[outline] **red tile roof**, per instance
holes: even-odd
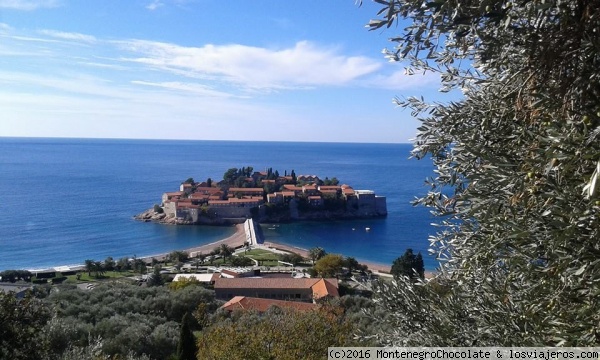
[[[233,187],[228,189],[229,192],[240,192],[251,193],[249,192],[257,193],[257,192],[261,193],[264,191],[263,188],[235,188]]]
[[[240,296],[236,296],[222,306],[221,308],[229,311],[240,310],[253,310],[263,312],[267,311],[270,307],[275,306],[282,308],[291,308],[302,311],[314,310],[319,306],[316,304],[303,302],[268,299]]]
[[[230,278],[220,278],[215,281],[214,289],[219,289],[312,289],[314,299],[329,295],[337,297],[339,296],[337,279],[333,278],[321,279],[323,278]]]

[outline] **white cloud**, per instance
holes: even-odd
[[[39,33],[45,35],[56,38],[66,40],[71,40],[89,43],[95,43],[96,39],[94,36],[77,33],[57,31],[53,30],[40,30]]]
[[[160,7],[164,6],[164,2],[163,4],[160,0],[153,0],[152,3],[148,4],[146,7],[146,9],[153,11]]]
[[[187,71],[190,75],[211,76],[227,82],[255,89],[345,85],[363,76],[373,73],[381,67],[381,62],[366,57],[340,55],[336,48],[323,48],[306,41],[298,42],[292,47],[284,49],[270,49],[236,44],[230,45],[215,45],[209,44],[202,47],[185,47],[167,43],[139,40],[120,42],[126,50],[140,56],[124,60],[131,61],[174,72]]]
[[[35,10],[41,8],[50,8],[57,7],[62,5],[62,1],[58,0],[0,0],[0,8],[5,8],[26,11],[30,11]]]
[[[0,23],[0,32],[4,32],[3,33],[7,32],[12,29],[11,26],[5,23]]]

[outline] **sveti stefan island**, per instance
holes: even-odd
[[[261,222],[272,223],[305,220],[351,219],[377,217],[385,217],[387,213],[386,198],[376,194],[371,190],[357,190],[347,184],[340,184],[336,177],[320,179],[317,175],[296,175],[294,170],[280,174],[278,170],[270,168],[263,171],[254,171],[253,166],[238,168],[230,168],[223,174],[223,180],[216,182],[210,178],[202,182],[195,182],[193,178],[189,178],[180,184],[179,191],[165,192],[162,196],[162,203],[136,216],[137,220],[152,221],[171,224],[199,224],[220,225],[241,223],[251,218]]]

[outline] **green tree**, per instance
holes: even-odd
[[[296,253],[288,253],[290,254],[285,254],[281,255],[281,261],[287,262],[293,264],[291,265],[296,266],[304,261],[304,258],[300,255]]]
[[[96,278],[101,277],[99,276],[104,275],[105,271],[103,263],[100,261],[94,261],[93,266],[93,270],[96,274],[95,275]]]
[[[347,268],[350,272],[360,269],[360,265],[357,260],[353,257],[345,257],[343,261],[343,266]]]
[[[24,299],[17,299],[14,293],[8,293],[0,292],[0,359],[12,359],[19,360],[40,359],[47,358],[46,350],[48,345],[44,339],[44,327],[51,317],[51,313],[47,307],[37,299],[30,294],[26,295]]]
[[[223,179],[227,184],[232,185],[239,175],[238,170],[237,168],[230,168],[224,173],[223,178]]]
[[[317,260],[314,266],[315,271],[322,277],[331,277],[335,276],[341,272],[344,262],[343,256],[336,254],[328,254]]]
[[[179,340],[177,348],[177,356],[178,360],[195,360],[197,350],[195,337],[193,333],[191,324],[193,319],[189,312],[186,312],[182,319],[181,323],[180,334]]]
[[[310,249],[309,250],[309,257],[311,260],[313,264],[318,260],[328,254],[326,252],[323,248],[319,247],[315,247]]]
[[[187,261],[188,261],[189,257],[188,253],[184,251],[172,251],[168,256],[169,260],[175,263],[179,262],[183,263]]]
[[[147,281],[147,285],[150,286],[161,286],[164,284],[164,280],[161,273],[160,274],[161,268],[158,264],[153,267],[153,273],[148,277]]]
[[[197,359],[276,359],[280,360],[295,359],[322,359],[330,346],[350,346],[355,345],[352,334],[356,330],[345,317],[341,309],[326,306],[318,310],[305,312],[272,308],[261,316],[251,312],[243,312],[229,321],[220,321],[203,330],[202,335],[198,339]]]
[[[411,279],[424,279],[424,265],[422,257],[419,251],[417,255],[414,254],[412,249],[408,248],[403,255],[394,260],[391,269],[391,273],[396,279],[401,276],[405,276]]]
[[[423,2],[419,0],[377,1],[382,7],[379,18],[370,22],[371,29],[388,28],[407,16],[410,21],[401,35],[392,37],[396,47],[385,53],[391,61],[406,61],[408,74],[430,72],[440,74],[443,91],[462,91],[464,99],[448,103],[429,104],[417,97],[396,100],[397,104],[411,109],[421,123],[415,140],[413,157],[432,159],[437,175],[427,181],[431,190],[415,202],[428,206],[439,218],[440,231],[430,239],[433,249],[442,261],[437,277],[425,286],[414,286],[400,278],[392,286],[379,288],[376,295],[380,304],[395,315],[386,319],[398,330],[380,336],[382,343],[426,346],[545,345],[592,346],[600,343],[597,285],[600,276],[598,240],[600,236],[600,180],[600,36],[590,34],[600,34],[600,7],[596,1],[474,1],[456,0]]]
[[[230,246],[226,244],[221,244],[219,248],[219,253],[223,258],[225,260],[230,258],[234,252],[234,249]]]
[[[103,267],[106,271],[112,271],[115,269],[116,263],[113,258],[109,256],[104,260]]]
[[[91,274],[94,270],[95,272],[95,261],[90,259],[86,259],[84,262],[85,270],[88,274],[89,277],[91,277]]]

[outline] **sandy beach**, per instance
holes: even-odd
[[[210,243],[186,249],[180,249],[186,252],[192,257],[193,257],[200,253],[206,254],[208,255],[211,251],[217,247],[221,246],[222,244],[226,244],[231,247],[235,248],[243,245],[246,240],[246,236],[243,224],[238,224],[234,226],[236,227],[235,233],[228,237],[227,238]],[[161,254],[143,257],[144,260],[150,260],[154,258],[160,261],[169,254],[166,253],[165,254]]]
[[[224,239],[207,244],[181,250],[190,254],[190,257],[195,257],[198,253],[208,254],[214,249],[222,244],[226,244],[229,246],[234,248],[243,246],[247,239],[243,224],[237,224],[236,227],[235,233]],[[308,249],[273,242],[269,241],[265,241],[262,245],[264,247],[296,253],[306,258],[309,258]],[[382,273],[389,274],[391,270],[391,264],[388,265],[380,263],[364,260],[357,257],[357,261],[362,264],[367,265],[371,271]],[[168,255],[168,253],[150,256],[146,256],[142,258],[149,262],[154,258],[160,261]],[[429,278],[433,277],[433,272],[427,270],[425,276]]]
[[[235,233],[224,239],[207,244],[181,250],[189,253],[191,258],[200,253],[209,254],[214,249],[222,244],[226,244],[231,247],[235,248],[241,246],[243,246],[246,240],[246,236],[243,224],[237,224],[236,227]],[[308,249],[267,241],[262,245],[265,247],[296,253],[306,258],[309,258]],[[392,265],[388,265],[357,259],[359,263],[367,265],[370,270],[389,273]],[[154,258],[160,261],[169,254],[166,253],[143,257],[144,260],[150,261]]]

